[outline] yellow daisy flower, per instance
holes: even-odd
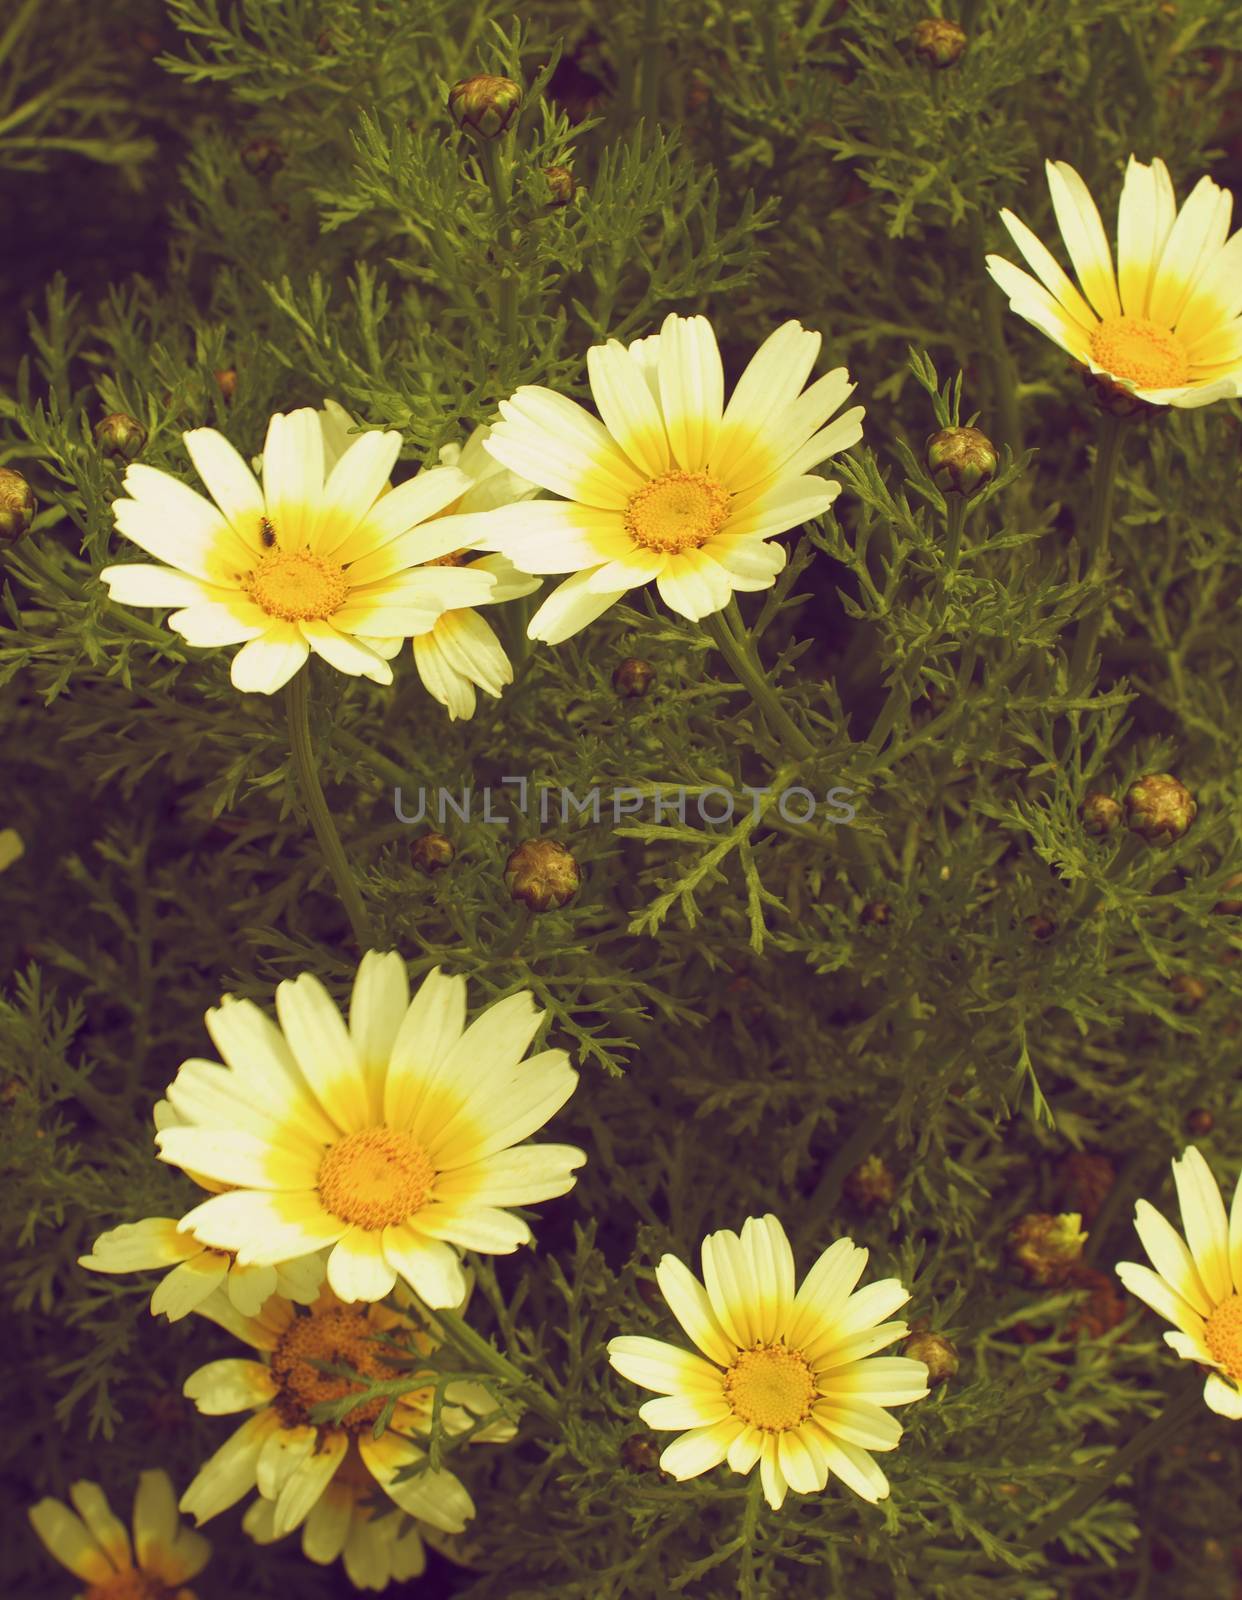
[[[770,539],[823,513],[839,494],[840,484],[811,474],[811,469],[861,438],[862,406],[827,422],[854,389],[844,368],[836,368],[802,391],[819,351],[822,337],[790,320],[772,333],[751,360],[725,406],[723,369],[713,330],[705,317],[667,316],[659,333],[626,346],[615,339],[588,351],[588,373],[600,421],[580,405],[544,387],[522,387],[500,407],[501,418],[483,448],[519,475],[565,498],[499,508],[477,517],[473,545],[502,551],[527,573],[574,573],[547,598],[530,623],[529,637],[556,644],[579,632],[629,590],[653,581],[669,608],[694,620],[724,608],[734,591],[769,588],[786,561],[785,550]]]
[[[512,665],[493,629],[474,609],[448,609],[430,630],[412,639],[415,662],[425,688],[448,712],[450,720],[471,719],[477,707],[476,687],[496,699],[513,679]],[[446,509],[445,515],[475,514],[528,499],[538,490],[486,454],[484,444],[491,430],[483,426],[472,433],[464,446],[448,445],[439,450],[441,465],[454,467],[471,479],[471,487]],[[518,571],[506,556],[495,554],[470,559],[464,550],[438,559],[443,564],[465,565],[469,570],[490,572],[496,583],[485,602],[491,605],[523,597],[539,589],[541,580]]]
[[[385,1432],[376,1439],[372,1430],[385,1402],[379,1398],[361,1406],[336,1423],[316,1423],[311,1412],[317,1404],[363,1391],[349,1378],[325,1372],[319,1363],[346,1364],[365,1379],[388,1381],[396,1374],[388,1335],[426,1355],[436,1342],[387,1305],[348,1306],[326,1290],[312,1308],[301,1309],[274,1297],[256,1318],[240,1317],[225,1297],[216,1294],[201,1310],[258,1353],[259,1359],[222,1359],[198,1369],[185,1381],[184,1392],[205,1415],[254,1413],[204,1465],[182,1496],[181,1509],[201,1523],[230,1508],[255,1487],[270,1507],[253,1520],[263,1538],[277,1539],[302,1526],[304,1552],[313,1560],[328,1563],[342,1554],[353,1533],[356,1546],[369,1540],[359,1508],[366,1483],[376,1483],[396,1506],[425,1523],[449,1533],[460,1532],[475,1511],[465,1486],[450,1470],[428,1471],[398,1479],[403,1470],[425,1459],[434,1388],[415,1390],[399,1398]],[[439,1420],[448,1433],[460,1433],[498,1408],[482,1386],[465,1379],[445,1389]],[[474,1438],[498,1442],[513,1436],[513,1425],[498,1415],[495,1423]]]
[[[171,1483],[163,1470],[142,1471],[133,1509],[133,1539],[112,1512],[99,1484],[83,1480],[72,1485],[69,1492],[74,1510],[55,1498],[45,1498],[29,1510],[29,1519],[38,1538],[57,1561],[90,1586],[83,1600],[196,1600],[193,1590],[183,1586],[200,1572],[209,1559],[211,1548],[206,1538],[181,1525]]]
[[[411,1001],[405,965],[398,955],[369,952],[359,965],[346,1024],[322,985],[309,974],[281,983],[275,995],[279,1029],[253,1003],[226,998],[206,1015],[207,1028],[225,1062],[186,1061],[166,1093],[183,1126],[166,1126],[155,1136],[161,1158],[215,1184],[232,1186],[189,1211],[178,1226],[208,1246],[235,1252],[239,1266],[282,1264],[329,1247],[327,1282],[344,1301],[383,1299],[400,1276],[430,1307],[448,1307],[461,1299],[465,1286],[459,1249],[508,1254],[532,1239],[527,1223],[505,1209],[568,1193],[586,1153],[571,1145],[520,1145],[568,1100],[578,1080],[563,1050],[547,1050],[521,1060],[544,1018],[525,991],[491,1005],[466,1028],[466,980],[432,971]]]
[[[433,467],[384,494],[402,439],[395,431],[372,431],[353,439],[329,468],[322,414],[306,408],[270,419],[262,460],[262,486],[232,444],[212,428],[194,429],[182,435],[191,460],[213,499],[209,500],[165,472],[138,463],[128,467],[123,484],[128,496],[112,504],[119,532],[167,565],[128,564],[108,567],[100,573],[113,599],[127,604],[180,607],[168,619],[172,629],[195,646],[244,645],[232,662],[232,683],[239,689],[273,694],[301,668],[311,650],[343,672],[390,684],[390,661],[404,640],[430,628],[445,609],[485,601],[494,581],[489,573],[433,568],[418,572],[393,552],[402,535],[445,508],[470,485],[456,469]],[[421,538],[422,560],[462,547],[450,518]]]
[[[1210,1369],[1204,1388],[1204,1401],[1213,1411],[1232,1419],[1242,1419],[1242,1178],[1236,1186],[1228,1218],[1217,1182],[1201,1153],[1192,1145],[1172,1165],[1185,1239],[1146,1199],[1137,1201],[1134,1226],[1153,1267],[1127,1262],[1117,1264],[1117,1274],[1130,1292],[1175,1326],[1163,1339],[1179,1356]]]
[[[889,1495],[889,1483],[869,1452],[895,1450],[903,1430],[884,1408],[913,1402],[928,1394],[926,1363],[903,1357],[866,1359],[908,1333],[904,1321],[884,1321],[910,1297],[897,1279],[881,1280],[853,1294],[869,1253],[843,1238],[827,1248],[797,1289],[792,1249],[779,1219],[770,1214],[746,1220],[739,1235],[721,1229],[702,1242],[703,1283],[676,1257],[665,1254],[657,1269],[657,1283],[671,1310],[702,1356],[647,1336],[621,1336],[608,1342],[609,1361],[624,1377],[662,1396],[643,1405],[638,1415],[654,1429],[687,1429],[662,1451],[660,1466],[680,1481],[697,1476],[724,1462],[744,1476],[759,1464],[765,1500],[779,1510],[788,1489],[804,1494],[822,1490],[833,1473],[855,1492],[872,1503]]]
[[[1099,212],[1081,176],[1064,161],[1045,164],[1056,219],[1081,292],[1031,230],[1007,209],[1000,212],[1003,222],[1036,278],[996,254],[986,257],[989,273],[1009,297],[1010,309],[1038,328],[1085,366],[1153,405],[1197,407],[1242,391],[1242,231],[1228,238],[1233,196],[1204,175],[1178,211],[1169,174],[1161,159],[1145,165],[1130,156],[1118,209],[1116,271]]]
[[[222,1286],[239,1313],[256,1315],[271,1294],[307,1305],[317,1298],[324,1276],[324,1263],[318,1255],[269,1265],[239,1265],[231,1252],[206,1247],[190,1233],[182,1232],[176,1218],[154,1217],[112,1228],[96,1238],[90,1254],[77,1258],[81,1268],[107,1274],[119,1274],[167,1266],[172,1268],[156,1287],[151,1300],[151,1315],[165,1314],[171,1323],[196,1310],[218,1288]]]

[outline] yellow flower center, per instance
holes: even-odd
[[[782,1345],[761,1345],[739,1352],[725,1375],[724,1390],[726,1401],[740,1420],[764,1430],[778,1432],[795,1427],[809,1416],[815,1389],[814,1377],[803,1355]]]
[[[318,1172],[318,1190],[325,1208],[336,1217],[371,1231],[404,1221],[420,1209],[430,1195],[436,1172],[423,1148],[405,1133],[385,1128],[371,1128],[348,1135],[325,1153]]]
[[[1185,384],[1189,376],[1189,362],[1183,345],[1171,331],[1147,319],[1122,315],[1105,319],[1090,335],[1090,351],[1095,362],[1111,374],[1129,380],[1141,388],[1169,388]]]
[[[324,1371],[314,1363],[343,1364],[366,1378],[389,1379],[395,1370],[381,1361],[381,1346],[374,1341],[375,1329],[363,1308],[331,1307],[296,1316],[271,1355],[271,1372],[280,1389],[272,1403],[286,1427],[314,1425],[310,1410],[317,1404],[363,1392],[359,1384],[344,1376]],[[348,1414],[340,1423],[318,1424],[327,1428],[341,1428],[354,1435],[371,1426],[383,1407],[383,1397],[378,1397]]]
[[[646,549],[673,554],[700,547],[721,530],[728,518],[730,495],[722,485],[704,473],[692,473],[677,469],[667,472],[649,482],[630,497],[624,515],[625,528],[636,544]]]
[[[91,1585],[85,1592],[85,1600],[164,1600],[172,1595],[172,1590],[156,1577],[140,1570],[132,1568],[119,1573],[99,1584]]]
[[[350,586],[343,568],[306,550],[289,552],[275,548],[250,572],[241,578],[241,588],[268,615],[287,621],[324,620],[340,608],[349,595]]]
[[[1242,1384],[1242,1295],[1234,1293],[1216,1307],[1206,1324],[1204,1337],[1209,1351],[1227,1374],[1236,1381]]]

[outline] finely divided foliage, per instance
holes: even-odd
[[[0,26],[0,178],[16,243],[0,267],[0,632],[0,1135],[6,1164],[3,1592],[108,1600],[318,1600],[360,1590],[498,1600],[802,1600],[1125,1600],[1233,1594],[1242,1445],[1242,798],[1237,753],[1242,298],[1237,77],[1242,0],[965,0],[952,19],[877,0],[522,5],[456,0],[114,0],[20,0]]]

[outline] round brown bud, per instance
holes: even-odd
[[[1028,1213],[1019,1219],[1010,1231],[1007,1242],[1011,1257],[1025,1272],[1030,1282],[1041,1287],[1063,1283],[1080,1258],[1087,1235],[1081,1231],[1081,1215],[1077,1213],[1065,1214]]]
[[[108,458],[131,460],[139,455],[147,442],[147,431],[137,420],[125,413],[115,413],[105,417],[95,425],[94,436],[101,454]]]
[[[1052,937],[1056,931],[1056,924],[1052,919],[1042,914],[1036,914],[1026,919],[1026,925],[1031,937],[1037,941],[1043,942]]]
[[[447,102],[450,113],[459,128],[482,140],[495,139],[510,126],[522,102],[522,89],[516,82],[505,77],[483,74],[456,83],[450,91]]]
[[[540,913],[563,907],[573,898],[581,883],[581,873],[575,858],[564,846],[551,839],[530,839],[518,846],[509,856],[504,872],[505,882],[512,898],[533,912]]]
[[[619,1454],[621,1462],[629,1471],[637,1473],[653,1472],[659,1469],[660,1450],[649,1434],[635,1434],[625,1439],[620,1447]]]
[[[953,1344],[941,1336],[929,1330],[921,1330],[914,1333],[904,1344],[902,1352],[906,1357],[921,1361],[928,1367],[928,1386],[936,1387],[955,1375],[959,1369],[960,1359]]]
[[[426,876],[431,876],[449,867],[455,859],[455,846],[448,837],[432,830],[411,843],[409,852],[412,865]]]
[[[640,698],[646,696],[655,681],[655,669],[648,661],[632,657],[621,661],[612,673],[612,685],[619,695],[626,698]]]
[[[26,479],[18,471],[0,466],[0,544],[15,544],[23,538],[30,528],[36,509],[35,497]]]
[[[1100,1338],[1118,1326],[1130,1312],[1131,1308],[1115,1281],[1109,1276],[1080,1263],[1070,1271],[1068,1281],[1071,1287],[1088,1291],[1084,1299],[1068,1322],[1066,1332],[1076,1337]]]
[[[946,18],[931,18],[919,22],[914,28],[912,37],[916,56],[927,65],[939,70],[952,66],[959,60],[966,46],[968,36],[958,23]]]
[[[1242,915],[1242,899],[1230,896],[1225,896],[1212,907],[1215,914],[1228,915]],[[1242,885],[1242,873],[1235,873],[1226,879],[1221,888],[1227,891],[1235,889]]]
[[[1127,791],[1124,800],[1127,824],[1131,830],[1153,846],[1167,846],[1184,836],[1196,816],[1198,806],[1189,791],[1178,779],[1167,773],[1155,773],[1139,778]]]
[[[564,207],[571,203],[575,196],[577,188],[576,182],[570,169],[561,165],[552,165],[542,169],[542,173],[549,186],[550,192],[550,204],[555,207]]]
[[[251,174],[258,176],[268,176],[276,172],[284,165],[285,155],[282,147],[277,140],[267,137],[259,137],[250,141],[241,148],[240,157],[242,163]]]
[[[845,1179],[844,1188],[847,1198],[856,1206],[864,1210],[870,1210],[891,1204],[895,1196],[897,1186],[895,1176],[882,1157],[873,1154],[852,1170]]]
[[[1198,1008],[1207,997],[1209,988],[1200,978],[1186,974],[1179,974],[1171,979],[1169,985],[1175,996],[1177,1009],[1184,1012],[1192,1011]]]
[[[1120,418],[1132,417],[1143,411],[1151,411],[1158,408],[1138,398],[1128,389],[1101,373],[1094,373],[1087,366],[1079,367],[1081,379],[1097,410],[1106,414]]]
[[[996,473],[999,458],[991,441],[978,429],[971,427],[944,428],[928,438],[925,450],[926,465],[933,480],[943,493],[957,493],[969,497],[985,486]]]
[[[229,368],[215,371],[213,375],[223,398],[227,402],[231,401],[236,391],[237,385],[237,374],[235,369]]]
[[[1185,1118],[1185,1126],[1187,1133],[1195,1137],[1205,1137],[1213,1131],[1215,1124],[1213,1112],[1205,1107],[1192,1108]]]
[[[863,906],[859,916],[860,923],[865,926],[884,926],[890,922],[892,914],[891,906],[888,902],[880,901],[870,901]]]
[[[1085,796],[1081,810],[1084,831],[1095,836],[1109,835],[1121,821],[1122,807],[1113,797],[1103,792],[1093,791]]]
[[[1116,1173],[1112,1161],[1102,1154],[1080,1151],[1075,1151],[1066,1156],[1060,1165],[1058,1174],[1061,1196],[1088,1224],[1092,1223],[1115,1183]]]

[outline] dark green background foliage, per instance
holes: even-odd
[[[563,1425],[528,1414],[515,1445],[455,1459],[479,1503],[471,1573],[441,1565],[418,1592],[500,1597],[873,1597],[877,1600],[1084,1600],[1235,1595],[1241,1428],[1204,1410],[1041,1554],[1026,1532],[1184,1379],[1150,1314],[1089,1320],[1084,1287],[1032,1288],[1007,1258],[1005,1233],[1024,1212],[1084,1209],[1066,1158],[1096,1152],[1118,1173],[1087,1250],[1102,1272],[1138,1251],[1128,1218],[1137,1194],[1171,1205],[1168,1166],[1199,1107],[1215,1120],[1199,1145],[1230,1187],[1242,1161],[1237,925],[1211,911],[1239,850],[1238,404],[1156,414],[1126,426],[1113,546],[1117,573],[1098,668],[1069,669],[1075,618],[1101,600],[1078,576],[1097,417],[1062,353],[1006,310],[981,254],[1010,251],[996,212],[1008,204],[1056,246],[1042,159],[1077,164],[1112,228],[1125,158],[1165,158],[1182,197],[1203,170],[1237,191],[1242,164],[1237,0],[974,0],[962,63],[932,74],[908,44],[918,4],[571,0],[515,8],[456,0],[43,1],[10,9],[0,48],[0,176],[7,240],[0,266],[0,461],[25,473],[40,501],[33,533],[5,554],[0,646],[4,811],[28,852],[0,881],[4,1163],[4,1593],[68,1594],[25,1529],[24,1506],[90,1475],[126,1515],[138,1470],[163,1463],[180,1488],[228,1430],[179,1398],[188,1371],[233,1349],[212,1324],[151,1319],[148,1281],[88,1276],[73,1263],[102,1227],[187,1208],[192,1186],[152,1157],[149,1109],[183,1058],[208,1050],[201,1014],[227,990],[268,1004],[279,979],[309,969],[344,997],[357,957],[291,783],[281,702],[231,689],[226,651],[191,651],[150,614],[111,604],[92,574],[126,548],[111,526],[121,471],[91,441],[99,415],[127,410],[150,430],[144,461],[192,480],[179,432],[210,424],[253,455],[270,412],[335,399],[404,432],[406,474],[528,382],[585,397],[586,346],[654,331],[669,309],[712,316],[730,373],[787,316],[825,334],[820,370],[847,363],[868,416],[833,515],[803,534],[777,588],[742,605],[787,708],[813,735],[817,756],[795,768],[775,746],[703,632],[638,594],[563,647],[531,647],[504,699],[451,726],[403,654],[392,691],[315,668],[313,730],[328,797],[379,931],[419,975],[438,962],[469,976],[473,1005],[530,986],[583,1078],[554,1132],[591,1153],[572,1196],[539,1209],[536,1247],[484,1270],[471,1317],[562,1405]],[[889,1502],[872,1509],[841,1488],[789,1501],[740,1546],[745,1486],[725,1470],[681,1486],[621,1454],[642,1395],[608,1369],[602,1344],[617,1331],[679,1336],[638,1287],[667,1248],[694,1262],[702,1234],[772,1209],[787,1222],[802,1267],[843,1231],[914,1286],[910,1312],[956,1342],[961,1373],[907,1412]],[[579,794],[593,784],[853,787],[856,825],[783,823],[572,822],[556,831],[582,862],[585,887],[567,910],[532,919],[507,899],[501,868],[524,826],[455,825],[457,864],[433,880],[414,872],[392,789],[486,784],[514,771]],[[518,77],[530,90],[516,134],[513,228],[498,233],[485,183],[443,108],[448,84],[481,69]],[[967,519],[960,571],[944,582],[945,503],[920,461],[959,370],[962,406],[1010,455]],[[1175,771],[1198,797],[1195,827],[1167,851],[1085,837],[1078,805],[1147,771]],[[246,1541],[234,1512],[207,1526],[217,1554],[197,1586],[207,1599],[344,1593],[343,1575]],[[866,1210],[844,1179],[873,1152],[895,1175],[893,1202]],[[658,683],[646,700],[619,700],[610,673],[631,653],[654,662]],[[555,210],[541,168],[572,164],[580,194]],[[516,282],[517,335],[506,340],[498,312],[502,276]],[[1207,986],[1193,1011],[1169,985],[1181,974]],[[866,739],[892,693],[892,735]],[[231,402],[212,374],[236,370]]]

